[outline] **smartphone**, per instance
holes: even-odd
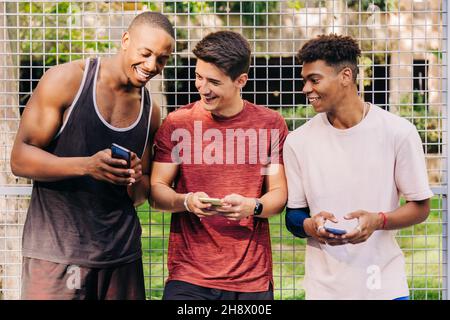
[[[121,159],[122,159],[127,161],[127,168],[130,168],[131,164],[131,151],[117,144],[113,143],[112,142],[111,148],[112,158]]]
[[[335,235],[343,235],[347,233],[347,231],[345,230],[332,228],[328,227],[324,227],[324,228],[326,231]]]
[[[201,201],[203,203],[209,203],[213,205],[214,206],[221,206],[223,205],[220,199],[216,198],[199,197],[199,201]]]

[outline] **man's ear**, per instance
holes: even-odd
[[[127,31],[122,34],[121,45],[122,50],[126,51],[128,48],[130,41],[130,33]]]
[[[345,87],[350,85],[354,83],[353,78],[353,72],[351,68],[347,67],[345,67],[345,68],[341,70],[341,76],[342,82]]]
[[[247,73],[243,73],[234,81],[235,85],[240,89],[242,89],[246,84],[248,80],[248,75]]]

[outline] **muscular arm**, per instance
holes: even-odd
[[[129,172],[125,169],[117,168],[124,164],[124,160],[112,159],[109,150],[103,150],[90,157],[58,157],[44,150],[55,136],[63,123],[64,113],[71,104],[80,86],[83,75],[84,61],[77,61],[57,66],[47,71],[39,83],[24,111],[12,150],[11,159],[11,167],[13,174],[39,181],[54,181],[86,175],[90,175],[94,178],[118,184],[130,184]]]
[[[142,177],[140,180],[128,187],[128,193],[130,197],[133,201],[135,206],[138,206],[142,204],[149,198],[150,188],[150,174],[151,160],[153,157],[152,153],[153,147],[152,149],[155,134],[160,125],[161,111],[160,106],[153,101],[153,105],[151,119],[149,136],[146,147],[145,151],[141,160],[142,166]]]
[[[75,62],[70,64],[57,66],[47,71],[39,83],[24,111],[16,137],[11,156],[11,165],[12,171],[15,175],[29,178],[40,181],[53,181],[65,178],[84,175],[87,169],[85,161],[81,158],[60,158],[43,150],[51,141],[61,127],[64,112],[72,102],[80,85],[83,74],[83,68],[82,63]],[[68,79],[67,74],[72,76]]]

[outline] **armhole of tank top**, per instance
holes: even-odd
[[[150,92],[149,90],[144,89],[144,95],[146,91],[148,93],[150,104],[149,115],[147,131],[146,138],[142,154],[140,158],[142,159],[143,156],[145,152],[145,150],[147,146],[148,141],[151,128],[151,124],[153,104]]]
[[[89,69],[90,63],[90,59],[88,58],[85,63],[85,67],[81,84],[75,97],[73,101],[68,110],[67,116],[63,123],[63,124],[57,134],[54,138],[55,140],[60,135],[66,126],[69,120],[71,114],[84,88],[85,83]]]

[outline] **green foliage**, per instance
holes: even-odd
[[[281,114],[284,118],[288,127],[289,131],[292,131],[299,127],[305,123],[316,114],[313,107],[310,105],[298,105],[293,107],[285,107],[281,108]]]
[[[437,49],[432,49],[431,52],[434,56],[436,56],[441,62],[443,58],[443,52]]]
[[[306,7],[304,1],[296,0],[289,0],[288,3],[287,2],[289,8],[296,10],[300,10]]]
[[[34,61],[41,61],[44,66],[51,66],[82,58],[82,53],[98,53],[107,52],[112,48],[112,43],[108,41],[108,37],[99,35],[95,28],[82,28],[76,19],[84,19],[79,14],[81,10],[78,5],[70,2],[56,2],[38,3],[31,1],[19,3],[19,13],[24,13],[19,19],[20,26],[25,26],[32,25],[34,28],[19,28],[20,48],[21,53],[30,53],[21,57],[23,62],[30,58]]]
[[[369,10],[371,5],[375,5],[380,8],[381,11],[393,11],[397,9],[398,5],[398,1],[394,0],[349,0],[351,1],[347,1],[347,5],[352,8],[358,11],[367,11]]]
[[[411,121],[416,127],[423,142],[426,143],[426,149],[427,153],[437,153],[441,152],[440,145],[442,142],[442,131],[438,128],[442,128],[441,120],[438,116],[434,115],[432,111],[428,109],[428,105],[425,94],[415,92],[411,95],[404,95],[401,99],[401,104],[399,108],[399,115]]]
[[[164,12],[171,13],[182,13],[186,14],[188,13],[192,16],[201,13],[215,13],[219,14],[224,13],[238,13],[242,14],[242,20],[244,25],[265,25],[268,20],[264,13],[268,13],[277,9],[279,4],[278,1],[250,1],[242,2],[234,1],[230,2],[226,1],[182,1],[178,2],[165,2],[163,6],[164,8]]]

